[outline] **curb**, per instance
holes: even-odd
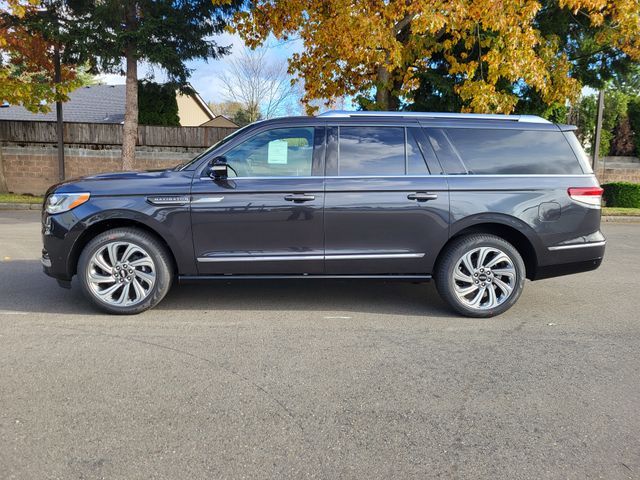
[[[640,223],[640,216],[617,216],[614,215],[610,216],[602,216],[601,218],[602,222],[607,223]]]
[[[41,210],[43,206],[39,203],[0,203],[0,210]]]

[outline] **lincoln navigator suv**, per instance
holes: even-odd
[[[238,130],[187,163],[168,170],[100,174],[58,184],[47,191],[42,217],[44,271],[68,288],[74,275],[87,298],[100,309],[113,314],[136,314],[159,304],[175,281],[265,279],[377,279],[419,282],[433,279],[442,298],[457,313],[472,317],[490,317],[506,311],[519,299],[526,281],[596,269],[604,258],[605,238],[600,231],[601,188],[574,133],[575,127],[555,124],[534,116],[391,112],[355,112],[333,111],[314,117],[279,118],[258,122]]]

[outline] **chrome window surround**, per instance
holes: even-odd
[[[581,174],[436,174],[432,175],[428,174],[420,175],[380,175],[348,176],[338,176],[334,175],[328,176],[305,176],[293,177],[289,176],[277,177],[278,176],[270,177],[266,176],[256,177],[232,177],[227,180],[240,180],[244,179],[249,180],[298,179],[357,179],[361,178],[365,179],[380,178],[471,178],[475,177],[490,178],[524,177],[559,178],[585,178],[594,177],[594,174],[585,173]],[[205,176],[200,179],[206,179],[210,177]]]

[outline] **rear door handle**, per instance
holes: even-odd
[[[287,201],[292,201],[296,203],[311,201],[315,199],[315,195],[299,194],[288,194],[290,195],[285,195],[284,199]]]
[[[410,200],[414,200],[420,202],[422,202],[430,200],[434,200],[438,198],[438,195],[434,193],[418,192],[410,194],[406,197]]]

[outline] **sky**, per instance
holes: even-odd
[[[224,71],[226,63],[229,59],[240,54],[245,47],[244,43],[237,34],[224,33],[216,37],[217,44],[225,46],[231,46],[231,53],[221,59],[205,61],[201,60],[188,62],[188,67],[193,70],[190,80],[191,84],[206,102],[219,102],[225,99],[222,94],[222,88],[220,77]],[[266,43],[267,53],[267,60],[273,62],[286,62],[291,55],[302,48],[298,41],[280,42],[271,37]],[[154,69],[144,63],[139,66],[139,78],[143,79],[150,74],[154,74],[154,81],[162,83],[166,78],[162,70],[157,68]],[[125,77],[113,74],[99,75],[100,80],[107,84],[125,84]]]

